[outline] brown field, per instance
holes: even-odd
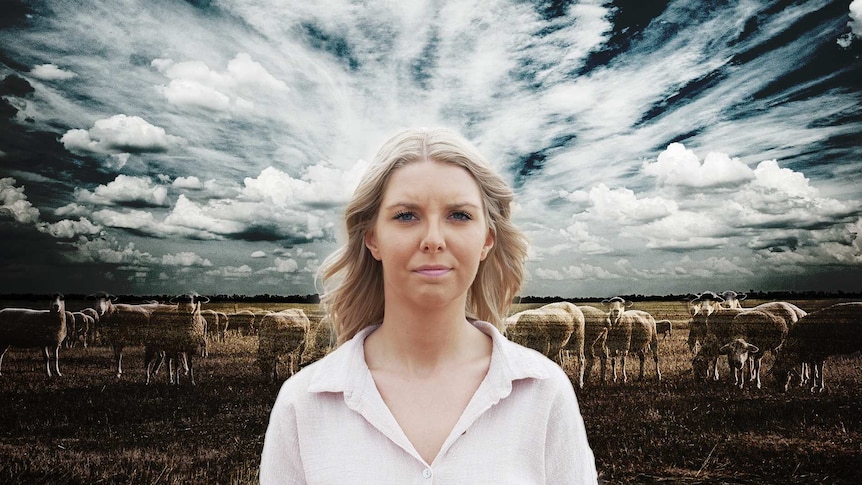
[[[124,483],[175,484],[198,483],[254,483],[268,417],[279,386],[264,383],[255,364],[256,337],[231,335],[225,343],[211,342],[209,357],[195,360],[197,387],[168,385],[165,371],[149,387],[144,384],[143,349],[129,348],[123,362],[127,375],[119,381],[113,377],[111,351],[105,347],[61,349],[61,378],[48,379],[39,351],[11,349],[4,359],[0,387],[0,483]],[[697,384],[690,378],[690,353],[687,347],[686,306],[681,302],[644,302],[633,306],[674,322],[673,336],[659,342],[663,380],[657,384],[651,364],[647,366],[646,380],[600,386],[594,380],[578,393],[581,410],[603,483],[862,483],[862,357],[833,357],[826,364],[827,391],[816,396],[801,388],[784,395],[770,389],[735,389],[726,382]],[[809,312],[839,301],[834,300],[792,302]],[[256,305],[268,309],[302,306],[313,320],[320,317],[316,305]],[[629,377],[636,375],[637,359],[629,359]],[[80,308],[84,302],[66,302],[71,311]],[[234,305],[214,305],[208,308],[234,310]],[[11,302],[1,302],[0,307],[17,306]],[[764,368],[772,364],[768,356]]]

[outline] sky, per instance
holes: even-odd
[[[522,296],[607,297],[622,294],[662,295],[710,291],[862,291],[862,0],[734,1],[387,1],[137,0],[56,2],[3,0],[0,29],[0,293],[107,292],[118,294],[313,294],[319,263],[344,241],[343,210],[367,165],[383,141],[406,127],[445,126],[461,132],[477,146],[516,191],[515,220],[531,241]]]

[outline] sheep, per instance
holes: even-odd
[[[741,374],[746,362],[740,360],[745,353],[749,366],[749,380],[755,383],[758,389],[762,387],[760,371],[762,359],[766,350],[774,354],[785,337],[789,328],[806,312],[792,304],[785,302],[767,302],[752,308],[729,308],[719,305],[717,311],[707,317],[709,330],[715,337],[714,344],[706,348],[708,355],[716,365],[719,354],[727,354],[728,364],[734,374],[734,383],[741,387],[745,384]],[[750,352],[736,340],[741,338],[745,342],[759,348],[757,352]],[[718,370],[714,369],[714,377],[717,381]],[[732,316],[729,327],[726,320]],[[806,370],[802,369],[802,375],[806,375]]]
[[[66,338],[63,340],[62,345],[63,347],[68,349],[74,346],[74,339],[77,332],[77,329],[74,315],[71,311],[65,310],[66,320],[66,329],[67,327]]]
[[[88,333],[88,344],[93,345],[100,339],[99,324],[99,316],[98,312],[94,309],[88,307],[81,310],[81,313],[83,313],[91,318],[90,327]]]
[[[148,325],[151,331],[145,343],[145,366],[147,373],[147,383],[149,383],[151,375],[159,367],[157,362],[161,356],[169,361],[169,383],[179,384],[179,372],[182,365],[189,375],[191,384],[196,385],[194,377],[193,355],[206,352],[206,321],[201,314],[200,306],[202,302],[209,302],[208,298],[193,294],[186,294],[171,300],[177,305],[160,305],[152,311]],[[173,367],[176,359],[176,369]]]
[[[689,338],[689,345],[694,349],[699,348],[695,354],[698,359],[707,359],[708,377],[715,381],[719,380],[718,361],[721,354],[720,348],[732,340],[731,331],[731,324],[736,315],[746,310],[738,308],[722,308],[723,298],[712,292],[704,292],[691,301],[692,323]],[[696,332],[701,340],[693,343],[692,332]]]
[[[218,313],[213,310],[202,310],[201,314],[204,318],[206,322],[206,334],[208,342],[211,336],[213,340],[218,340],[219,336],[219,329],[221,324]],[[208,346],[202,350],[202,357],[208,357]]]
[[[72,340],[72,347],[77,341],[81,340],[83,348],[87,348],[88,344],[89,334],[94,324],[93,318],[88,314],[82,312],[72,312],[75,319],[76,325],[74,336]],[[68,334],[67,339],[68,341]]]
[[[540,309],[558,309],[562,310],[568,314],[571,320],[571,331],[566,327],[549,328],[549,330],[556,330],[556,335],[549,335],[549,339],[553,342],[561,342],[565,339],[564,332],[569,334],[567,341],[562,344],[560,356],[560,362],[564,361],[562,351],[573,356],[575,360],[575,375],[578,388],[583,388],[584,384],[585,364],[585,317],[581,309],[576,305],[572,303],[563,301],[545,305]],[[554,353],[554,348],[550,350]]]
[[[254,331],[255,314],[248,310],[241,310],[236,312],[228,314],[227,316],[230,323],[230,327],[236,330],[239,335],[251,335]]]
[[[301,356],[300,362],[300,366],[304,366],[314,362],[320,359],[329,353],[336,345],[331,319],[327,316],[325,316],[315,323],[311,324],[307,338],[306,344]]]
[[[596,344],[604,341],[605,333],[610,323],[606,312],[593,306],[579,306],[584,318],[585,372],[584,370],[585,381],[589,381],[596,358],[599,358],[601,354],[596,352]],[[605,360],[600,358],[601,367],[600,372],[603,377],[605,374]]]
[[[63,376],[59,369],[59,348],[66,336],[67,330],[65,303],[63,295],[58,293],[52,296],[50,310],[37,310],[21,308],[7,308],[0,310],[0,367],[0,375],[2,375],[2,359],[10,347],[23,348],[41,348],[48,376],[52,378],[52,359],[54,373],[59,377]],[[50,354],[53,348],[53,356]]]
[[[214,330],[218,340],[222,342],[226,341],[226,332],[228,328],[229,323],[228,316],[225,312],[217,312],[216,313],[218,317],[218,328]]]
[[[672,322],[669,320],[663,319],[665,320],[660,320],[656,321],[656,328],[657,334],[663,335],[663,339],[667,339],[672,333]]]
[[[745,300],[748,294],[742,293],[738,293],[732,290],[723,291],[720,296],[723,300],[722,305],[725,308],[742,308],[741,301]]]
[[[784,340],[788,332],[788,327],[784,319],[768,312],[756,309],[751,309],[737,314],[731,323],[731,340],[720,347],[719,352],[727,355],[728,364],[733,371],[735,385],[742,389],[745,382],[743,375],[744,366],[747,362],[751,368],[750,380],[755,383],[757,389],[761,388],[760,370],[762,358],[767,350],[774,353]]]
[[[282,355],[286,357],[288,368],[288,377],[294,374],[298,367],[305,343],[307,339],[310,323],[309,319],[301,309],[287,309],[274,313],[269,313],[261,319],[259,327],[259,341],[257,361],[263,377],[275,383],[279,381],[278,364]]]
[[[563,307],[547,305],[543,307],[525,310],[512,315],[506,319],[505,334],[510,340],[521,345],[535,350],[552,359],[559,365],[563,366],[563,359],[562,352],[573,332],[574,323],[569,309]]]
[[[796,370],[800,364],[807,363],[812,373],[812,383],[811,392],[821,392],[825,389],[824,374],[824,364],[827,357],[835,355],[845,355],[862,351],[862,333],[859,322],[862,318],[862,301],[836,304],[816,312],[810,313],[799,319],[789,331],[770,373],[775,376],[776,384],[780,390],[787,392],[794,374],[798,374]]]
[[[622,381],[627,383],[626,366],[626,360],[629,352],[635,352],[640,360],[640,379],[644,379],[646,352],[651,352],[654,360],[657,380],[661,380],[658,352],[658,343],[655,319],[649,313],[638,310],[624,310],[633,304],[619,297],[603,301],[609,308],[608,314],[609,326],[603,338],[603,357],[605,361],[610,361],[613,375],[613,380],[617,382],[616,357],[620,357],[621,363]],[[606,377],[602,375],[602,382]]]
[[[121,379],[123,372],[122,365],[123,349],[127,346],[140,345],[147,340],[149,331],[149,318],[152,307],[144,305],[115,304],[116,296],[103,292],[98,292],[87,297],[94,300],[93,307],[99,315],[99,326],[103,338],[113,350],[116,364],[116,377]]]

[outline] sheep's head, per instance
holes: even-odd
[[[689,322],[689,331],[688,344],[692,352],[697,353],[698,347],[703,345],[708,329],[706,317],[699,314],[692,317]]]
[[[731,342],[722,346],[719,350],[722,353],[726,353],[728,357],[728,363],[731,368],[736,369],[741,369],[749,358],[749,354],[760,352],[759,348],[747,342],[741,338],[737,338]]]
[[[93,307],[94,309],[100,317],[104,315],[114,301],[116,301],[117,297],[108,293],[104,292],[98,292],[87,296],[87,299],[91,299],[94,300]]]
[[[725,301],[723,298],[712,292],[704,292],[691,301],[690,305],[697,307],[689,312],[693,315],[702,314],[702,315],[709,316],[720,308],[720,304]]]
[[[612,325],[616,324],[619,320],[621,316],[625,311],[627,307],[629,307],[634,303],[619,297],[614,297],[607,300],[603,300],[602,304],[608,308],[608,317],[611,324]]]
[[[793,349],[783,348],[778,348],[779,352],[773,365],[765,375],[775,378],[775,387],[780,392],[787,392],[789,389],[794,379],[801,379],[801,367],[802,359],[798,352]],[[786,347],[783,343],[782,347]]]

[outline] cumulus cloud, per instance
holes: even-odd
[[[154,185],[150,177],[137,177],[120,174],[114,180],[105,185],[100,185],[91,192],[85,189],[76,189],[75,193],[77,201],[88,204],[112,206],[117,205],[136,207],[162,207],[171,205],[167,193],[167,187],[160,185]]]
[[[709,152],[702,164],[696,154],[680,143],[671,143],[657,158],[656,162],[644,162],[642,166],[643,173],[655,177],[660,184],[699,188],[740,185],[754,178],[752,170],[738,159],[730,157],[723,153]]]
[[[849,8],[850,21],[848,23],[854,35],[858,37],[862,37],[862,0],[853,0],[850,5]]]
[[[260,250],[252,252],[250,256],[252,258],[258,259],[256,258],[264,258],[267,256],[265,252]]]
[[[245,178],[241,196],[250,200],[271,202],[284,207],[300,204],[310,207],[331,207],[346,204],[367,168],[368,163],[360,160],[347,170],[341,170],[326,164],[318,164],[307,167],[300,178],[295,178],[288,174],[271,166],[266,168],[255,178]]]
[[[116,240],[101,238],[91,240],[82,236],[73,245],[78,251],[63,254],[72,261],[79,263],[102,263],[132,265],[139,266],[152,264],[154,260],[150,253],[138,250],[134,243],[130,242],[121,247]]]
[[[180,137],[167,134],[164,128],[156,126],[137,116],[127,116],[123,114],[119,114],[106,119],[97,120],[90,130],[73,129],[66,132],[60,140],[68,151],[81,155],[110,155],[115,159],[117,168],[124,166],[129,158],[130,154],[143,153],[160,153],[169,151],[173,147],[181,144],[185,141]]]
[[[180,189],[200,190],[205,186],[198,177],[194,176],[190,176],[188,177],[179,177],[172,182],[172,187]]]
[[[53,64],[41,64],[33,67],[30,72],[32,76],[38,79],[46,81],[61,80],[67,80],[77,76],[73,71],[64,70]]]
[[[249,111],[255,107],[251,99],[260,97],[261,93],[275,93],[289,90],[286,83],[274,77],[264,66],[257,62],[247,53],[240,53],[229,62],[225,71],[221,72],[212,69],[201,61],[176,62],[171,59],[155,59],[150,64],[171,80],[168,85],[159,87],[162,94],[171,104],[187,107],[200,108],[216,112],[237,111]]]
[[[64,217],[73,216],[81,216],[86,215],[90,212],[88,208],[79,204],[73,202],[66,205],[60,207],[54,210],[54,214],[58,216]]]
[[[104,227],[92,223],[89,219],[82,217],[77,221],[67,220],[62,220],[55,223],[38,223],[36,227],[39,231],[47,233],[56,238],[70,239],[80,235],[92,235],[100,233]]]
[[[599,266],[587,264],[571,265],[557,269],[539,268],[535,270],[536,279],[561,281],[566,280],[607,280],[620,278],[620,276],[609,271]]]
[[[182,252],[174,254],[166,254],[162,256],[160,261],[162,265],[171,266],[181,266],[185,267],[194,266],[207,267],[212,266],[211,261],[200,256],[193,252]]]
[[[0,178],[0,201],[2,201],[2,205],[0,205],[0,217],[10,217],[19,223],[30,224],[38,222],[40,213],[38,209],[31,204],[24,192],[24,186],[16,187],[16,179],[9,177],[4,178]]]

